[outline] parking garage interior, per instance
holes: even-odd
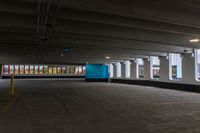
[[[199,111],[200,103],[200,32],[199,21],[200,1],[196,0],[191,1],[187,0],[170,0],[166,1],[162,0],[120,0],[116,1],[112,0],[9,0],[0,0],[0,133],[58,133],[125,133],[200,133],[200,115]]]

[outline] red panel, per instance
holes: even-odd
[[[35,65],[33,65],[33,74],[35,74]]]
[[[4,73],[4,65],[2,65],[2,76]]]
[[[39,69],[40,71],[39,66],[38,64],[38,71],[37,69],[38,72],[36,73],[40,74],[40,73]]]
[[[43,67],[43,75],[44,73],[44,65]]]
[[[30,65],[28,65],[28,74],[30,74]]]
[[[13,65],[13,74],[15,74],[15,65]]]
[[[23,65],[24,67],[24,75],[25,73],[25,65]]]
[[[18,74],[20,74],[20,65],[18,65]]]

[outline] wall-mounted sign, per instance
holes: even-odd
[[[64,53],[68,53],[70,49],[69,48],[65,48],[63,49]]]

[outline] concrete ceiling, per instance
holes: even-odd
[[[1,0],[0,5],[0,63],[4,64],[21,63],[76,63],[83,63],[87,62],[92,63],[101,63],[125,60],[129,60],[138,57],[144,57],[152,55],[157,56],[165,56],[168,52],[183,53],[184,49],[191,50],[194,48],[200,48],[200,43],[190,43],[189,40],[194,37],[199,37],[200,33],[200,19],[199,15],[200,9],[200,0],[167,0],[169,1],[163,0],[105,0]],[[61,56],[64,48],[69,48],[69,52],[65,53]],[[106,56],[110,56],[112,59],[105,59]]]

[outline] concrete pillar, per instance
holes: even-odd
[[[118,62],[114,65],[116,65],[116,78],[121,78],[121,64],[122,63]]]
[[[169,61],[168,57],[159,57],[160,61],[160,81],[169,81]]]
[[[113,78],[116,78],[117,73],[116,72],[116,64],[115,63],[111,64],[113,65]]]
[[[136,73],[137,69],[136,70],[137,65],[136,60],[132,60],[134,61],[131,61],[130,70],[130,79],[132,79],[136,80],[137,79],[136,75],[137,71]]]
[[[108,64],[109,74],[109,78],[113,78],[113,64]]]
[[[192,54],[183,54],[182,57],[182,79],[181,81],[185,83],[189,83],[190,84],[196,82],[195,79],[195,58],[196,57],[192,56]]]
[[[150,74],[150,59],[146,58],[142,59],[144,60],[144,80],[150,80],[151,79]]]
[[[121,78],[123,78],[124,80],[125,76],[125,62],[121,62]]]
[[[125,78],[130,78],[130,65],[131,65],[130,61],[126,61],[125,64]]]
[[[0,79],[1,79],[3,74],[2,71],[2,64],[0,64]]]

